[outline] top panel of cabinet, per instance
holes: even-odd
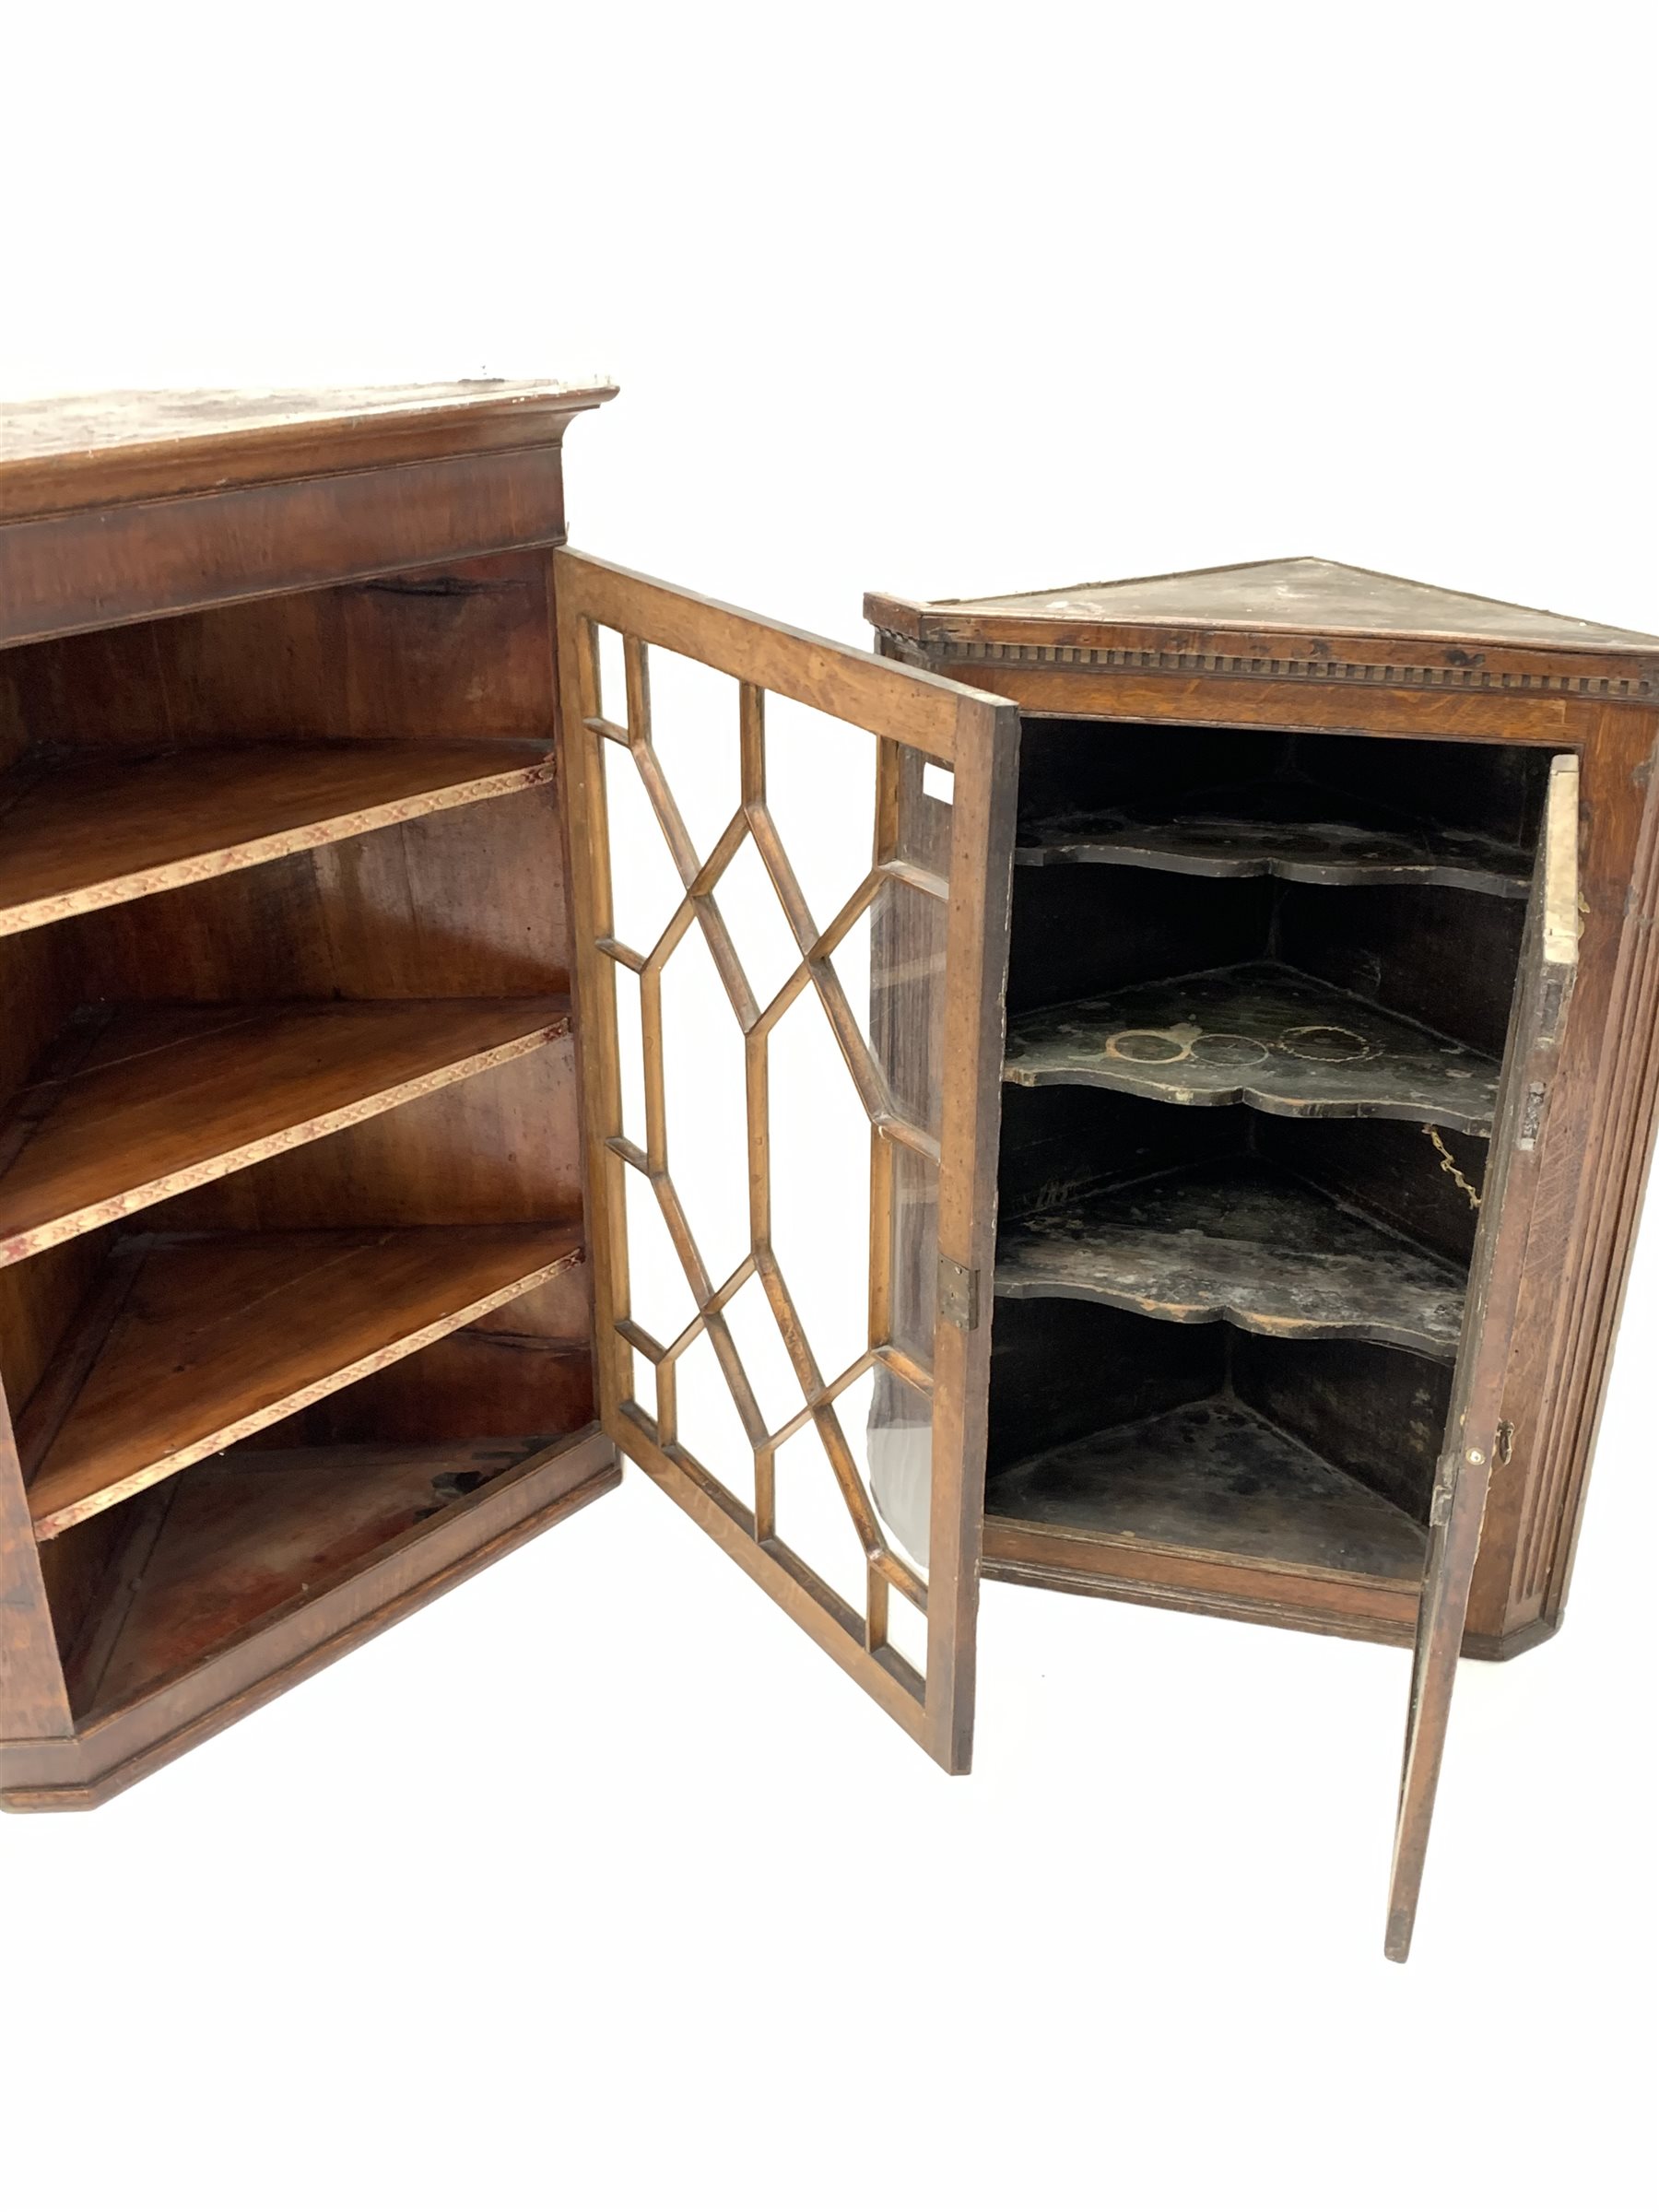
[[[0,404],[0,520],[13,520],[180,493],[465,453],[545,443],[558,439],[571,416],[613,396],[615,387],[600,377],[574,382],[478,380],[444,383],[299,391],[123,391]]]
[[[1623,696],[1646,695],[1659,678],[1659,638],[1307,557],[971,600],[913,602],[875,593],[865,597],[865,618],[899,647],[939,658],[1105,659],[1111,664],[1206,666],[1225,661],[1227,673],[1315,674],[1334,679],[1394,672],[1407,680],[1427,666],[1465,683],[1608,690]]]

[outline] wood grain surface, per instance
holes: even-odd
[[[419,1000],[351,1005],[135,1008],[118,1014],[89,1040],[86,1058],[64,1080],[36,1085],[17,1098],[0,1133],[0,1264],[7,1264],[523,1055],[569,1030],[568,1000],[547,997],[523,1000]]]
[[[0,799],[0,935],[114,905],[306,849],[546,782],[554,771],[547,747],[520,738],[492,743],[289,743],[286,746],[225,746],[207,765],[191,754],[163,754],[129,768],[119,782],[83,760],[38,771],[18,767]]]
[[[228,1646],[285,1606],[332,1586],[366,1557],[501,1477],[546,1442],[544,1438],[505,1438],[395,1449],[349,1447],[277,1452],[241,1448],[197,1465],[155,1493],[156,1519],[100,1666],[87,1681],[78,1711],[124,1706]]]
[[[231,486],[558,441],[571,416],[613,397],[616,387],[599,377],[567,382],[483,378],[453,382],[304,390],[126,390],[8,402],[0,406],[0,519],[51,513],[182,491],[223,491]]]
[[[112,1312],[89,1300],[86,1345],[59,1353],[71,1369],[84,1363],[84,1377],[68,1406],[59,1406],[49,1377],[23,1413],[18,1439],[36,1534],[42,1540],[516,1299],[581,1259],[580,1239],[571,1229],[472,1227],[406,1230],[322,1231],[182,1241],[133,1240],[111,1265],[122,1295]]]
[[[219,748],[209,762],[188,752],[163,754],[128,765],[117,779],[104,763],[74,757],[47,767],[18,766],[0,788],[0,935],[9,934],[203,879],[547,781],[553,772],[548,746],[531,740],[380,744],[310,740]]]

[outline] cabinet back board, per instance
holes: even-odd
[[[609,1487],[619,1445],[948,1770],[970,1762],[978,1574],[1417,1645],[1389,1951],[1407,1947],[1456,1652],[1507,1657],[1558,1625],[1659,1093],[1651,787],[1659,641],[1308,559],[977,602],[868,601],[880,654],[859,654],[562,550],[561,435],[609,386],[477,385],[341,395],[125,394],[0,417],[0,1800],[18,1807],[92,1804]],[[843,881],[826,859],[832,817],[864,841]]]

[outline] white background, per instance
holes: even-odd
[[[982,1601],[976,1774],[946,1781],[639,1476],[618,1495],[93,1817],[0,1823],[0,2194],[19,2211],[335,2207],[1239,2207],[1615,2212],[1652,2203],[1653,1367],[1659,1241],[1638,1254],[1565,1634],[1512,1666],[1464,1668],[1414,1962],[1382,1960],[1382,1905],[1407,1661],[1403,1653],[992,1586]],[[1006,590],[1306,551],[1655,630],[1652,11],[1633,6],[860,6],[7,9],[0,17],[0,386],[9,391],[614,371],[624,396],[569,440],[574,541],[651,571],[860,642],[860,593]]]

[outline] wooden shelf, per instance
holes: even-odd
[[[550,746],[524,739],[367,741],[298,740],[229,746],[129,759],[109,751],[23,765],[0,780],[0,935],[8,935],[551,780]]]
[[[97,1227],[528,1053],[569,1030],[569,1000],[548,996],[522,1000],[451,1000],[259,1006],[137,1007],[102,1020],[91,1011],[59,1041],[58,1074],[20,1095],[0,1131],[0,1265],[10,1264]]]
[[[1217,1106],[1241,1103],[1287,1117],[1371,1117],[1432,1124],[1470,1134],[1489,1135],[1500,1074],[1498,1062],[1279,962],[1254,961],[1129,989],[1018,1017],[1010,1022],[1004,1079],[1021,1085],[1091,1085],[1179,1105]]]
[[[312,1601],[391,1546],[517,1468],[552,1440],[534,1436],[394,1448],[354,1447],[275,1451],[240,1449],[196,1465],[149,1494],[119,1551],[102,1601],[68,1664],[76,1712],[117,1710],[242,1640],[291,1606]]]
[[[1279,877],[1291,881],[1325,885],[1425,884],[1468,889],[1516,900],[1528,896],[1532,864],[1524,851],[1481,834],[1420,821],[1306,782],[1267,781],[1198,794],[1176,806],[1071,815],[1022,826],[1015,858],[1023,865],[1102,864],[1137,866],[1215,877]]]
[[[25,1409],[17,1432],[36,1535],[44,1540],[503,1305],[580,1262],[580,1231],[571,1227],[512,1227],[314,1231],[205,1239],[133,1238],[118,1248],[68,1342]]]
[[[1109,1305],[1183,1324],[1223,1320],[1254,1334],[1284,1337],[1342,1337],[1389,1345],[1447,1361],[1456,1356],[1465,1278],[1455,1265],[1409,1244],[1300,1178],[1254,1159],[1239,1159],[1155,1175],[1014,1221],[1000,1241],[995,1288],[998,1298],[1065,1298]]]
[[[1412,1584],[1421,1582],[1428,1535],[1408,1514],[1230,1396],[1197,1401],[1052,1449],[990,1478],[986,1498],[987,1517],[1166,1550],[1182,1550]]]

